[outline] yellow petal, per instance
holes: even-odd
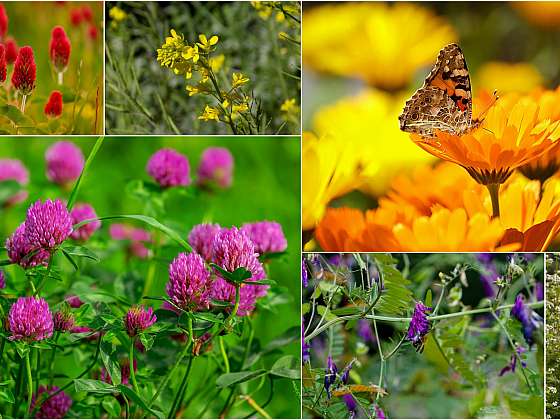
[[[213,45],[217,44],[218,40],[218,36],[215,35],[211,37],[209,43],[211,45]]]
[[[208,41],[207,40],[206,36],[204,34],[200,34],[199,37],[200,42],[205,45],[206,45]]]

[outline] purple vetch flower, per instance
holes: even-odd
[[[133,305],[124,317],[124,325],[127,332],[130,337],[133,337],[137,335],[148,328],[156,322],[157,318],[153,313],[152,308],[145,309],[145,307],[141,305]]]
[[[325,391],[326,389],[328,399],[332,398],[331,397],[331,393],[330,388],[336,380],[337,373],[338,371],[337,367],[332,358],[331,355],[328,355],[327,360],[327,367],[325,371],[324,385]]]
[[[66,141],[60,141],[48,148],[45,155],[47,167],[47,178],[54,183],[61,185],[66,185],[78,179],[83,169],[85,161],[82,151],[74,143]]]
[[[203,258],[199,255],[195,253],[180,253],[172,262],[169,267],[169,280],[166,286],[166,291],[171,300],[178,306],[189,311],[199,311],[209,309],[211,297],[211,288],[212,282],[210,273],[207,269]]]
[[[63,391],[44,402],[39,408],[36,413],[35,418],[42,419],[63,419],[72,405],[72,400],[70,396]],[[60,387],[54,386],[49,389],[42,385],[39,386],[37,395],[34,395],[32,399],[32,409],[35,409],[36,401],[42,394],[47,393],[47,395],[53,394],[59,390]]]
[[[29,172],[20,160],[14,159],[0,159],[0,182],[5,181],[12,180],[16,181],[19,185],[24,186],[28,184],[29,180]],[[14,205],[25,200],[28,195],[27,191],[21,191],[6,200],[4,204],[6,206]]]
[[[301,267],[302,273],[302,284],[304,288],[308,287],[309,282],[308,281],[308,273],[307,268],[305,263],[305,259],[302,259],[302,269]]]
[[[304,318],[302,317],[301,333],[302,335],[302,360],[303,364],[310,362],[310,350],[311,346],[305,341],[305,333]]]
[[[519,346],[517,346],[514,353],[513,352],[510,359],[510,363],[500,370],[502,371],[499,372],[499,376],[503,376],[505,373],[510,372],[514,373],[515,372],[518,359],[521,360],[521,364],[524,369],[526,366],[526,362],[522,360],[521,359],[521,355],[527,350],[523,347]]]
[[[484,292],[485,296],[489,298],[495,298],[497,291],[497,287],[495,283],[499,276],[497,270],[495,263],[493,262],[493,258],[492,254],[485,253],[481,254],[477,254],[476,257],[481,264],[483,269],[480,274],[480,279]]]
[[[377,404],[375,404],[375,419],[386,419],[386,416],[382,408]]]
[[[246,233],[255,246],[255,250],[258,254],[284,252],[287,247],[287,242],[281,226],[279,223],[270,221],[260,221],[262,222],[248,223],[243,225],[241,230]]]
[[[422,352],[423,348],[424,338],[429,332],[430,328],[430,322],[427,317],[427,313],[433,309],[425,306],[422,302],[417,302],[415,307],[409,327],[407,335],[407,339],[412,342],[413,345],[418,352]]]
[[[258,254],[256,253],[254,244],[244,232],[236,227],[228,228],[223,228],[215,235],[212,246],[212,261],[221,268],[227,271],[232,272],[241,267],[245,268],[252,273],[252,277],[247,281],[254,280],[261,280],[265,278],[264,268],[258,259]]]
[[[349,413],[349,417],[350,419],[354,419],[356,417],[357,413],[357,407],[358,409],[357,403],[355,399],[352,395],[353,394],[346,394],[342,396],[343,401],[344,401]]]
[[[25,229],[25,223],[24,221],[6,241],[5,246],[7,250],[8,256],[11,262],[19,265],[24,268],[34,267],[40,265],[47,266],[50,256],[50,252],[43,249],[33,250],[24,235]]]
[[[370,343],[374,343],[376,339],[375,338],[374,334],[369,321],[366,319],[359,319],[357,323],[357,335],[365,341],[363,342]]]
[[[69,305],[70,307],[75,308],[80,308],[84,303],[78,296],[74,295],[69,295],[71,296],[67,296],[65,300]]]
[[[70,310],[70,306],[66,303],[64,303],[61,309],[55,313],[53,317],[54,331],[61,332],[68,332],[72,331],[75,325],[75,320],[74,316]]]
[[[78,203],[70,212],[72,219],[74,225],[83,221],[91,219],[97,219],[97,215],[94,209],[91,205],[84,203]],[[101,227],[101,221],[95,220],[80,227],[72,232],[71,237],[75,240],[84,242],[88,240],[94,233],[97,230]]]
[[[343,384],[348,384],[350,372],[352,368],[354,363],[355,363],[356,359],[354,359],[349,362],[343,370],[342,374],[341,375],[341,380]]]
[[[53,317],[47,302],[43,298],[27,297],[20,297],[11,307],[8,315],[9,329],[11,333],[10,340],[22,340],[27,342],[38,341],[51,337],[53,333]]]
[[[186,186],[190,184],[190,166],[188,160],[185,156],[170,148],[165,148],[159,150],[151,156],[147,164],[146,170],[149,175],[163,188],[179,186]]]
[[[268,285],[252,285],[245,282],[240,288],[240,302],[236,316],[246,316],[251,314],[255,308],[257,299],[266,295],[268,289]],[[235,302],[235,287],[230,283],[218,276],[212,284],[212,298],[216,300],[231,302],[232,306]]]
[[[25,222],[24,238],[29,245],[31,250],[44,249],[50,251],[63,243],[72,232],[72,218],[64,203],[58,199],[54,201],[49,199],[43,202],[39,200],[32,204],[27,211],[27,216]]]
[[[188,236],[188,242],[195,251],[207,261],[210,261],[212,257],[212,247],[215,235],[221,230],[221,226],[218,224],[205,224],[194,225]]]
[[[542,282],[536,282],[534,286],[534,296],[537,302],[538,301],[544,300],[544,283]]]
[[[231,186],[233,173],[234,161],[232,155],[228,149],[220,147],[209,147],[203,151],[200,163],[198,169],[198,183],[202,185],[206,185],[214,183],[222,188],[226,188]]]
[[[515,301],[514,305],[511,310],[511,315],[521,322],[522,326],[523,335],[528,345],[530,346],[534,343],[533,334],[535,330],[539,327],[540,323],[540,319],[539,315],[535,313],[532,309],[524,304],[523,294],[518,294]]]
[[[3,270],[0,270],[0,289],[4,289],[6,286],[5,275]]]

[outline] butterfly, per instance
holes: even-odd
[[[358,394],[364,394],[371,397],[375,394],[387,395],[388,394],[385,389],[372,384],[367,385],[355,384],[350,385],[344,385],[340,388],[336,389],[332,391],[332,395],[336,397],[340,397],[351,394],[353,395]]]
[[[482,122],[481,118],[473,120],[472,115],[472,99],[470,77],[465,58],[458,44],[453,43],[442,48],[438,55],[436,63],[423,84],[406,103],[402,113],[399,117],[400,129],[404,131],[418,134],[426,138],[435,138],[435,129],[457,135],[462,135],[470,132],[480,126]],[[494,98],[497,99],[496,92]]]

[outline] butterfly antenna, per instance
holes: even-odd
[[[476,119],[477,123],[481,124],[488,112],[495,104],[498,101],[499,97],[497,94],[497,90],[494,90],[493,95],[492,93],[493,98],[492,100],[484,110],[478,115]]]

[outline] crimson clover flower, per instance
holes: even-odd
[[[56,118],[62,115],[63,104],[63,100],[61,92],[57,90],[52,91],[46,104],[44,109],[44,113],[47,117],[52,118]]]
[[[37,201],[28,208],[25,223],[24,237],[32,250],[42,249],[51,251],[61,244],[69,237],[72,232],[73,228],[72,218],[64,203],[58,199],[54,201],[48,199],[43,202]]]
[[[68,184],[77,180],[81,173],[85,164],[85,160],[81,149],[71,142],[65,141],[59,141],[47,149],[45,156],[47,168],[47,177],[50,181],[63,186]]]
[[[47,302],[43,298],[29,297],[20,297],[11,307],[8,316],[9,330],[11,333],[10,340],[20,340],[28,342],[39,341],[43,340],[52,336],[53,332],[53,317]]]
[[[511,310],[511,315],[521,322],[522,326],[523,335],[528,345],[531,346],[534,342],[533,334],[535,330],[539,327],[540,323],[540,316],[536,313],[529,307],[524,304],[523,294],[518,294],[515,301],[514,305]]]
[[[14,64],[15,61],[17,57],[19,50],[17,46],[16,42],[13,38],[9,37],[6,40],[5,45],[4,43],[6,50],[6,60],[8,65]]]
[[[423,349],[424,337],[429,333],[430,329],[430,322],[427,317],[427,313],[433,309],[425,306],[422,302],[417,302],[415,306],[411,321],[409,327],[407,335],[407,339],[412,342],[413,346],[415,347],[416,351],[421,352]]]
[[[19,265],[24,269],[41,265],[47,266],[50,256],[50,252],[44,249],[34,250],[25,237],[25,222],[19,226],[11,236],[7,238],[5,245],[9,258],[11,262]]]
[[[331,393],[330,389],[336,380],[338,370],[336,365],[333,360],[331,355],[328,355],[327,362],[327,367],[325,371],[324,385],[325,391],[326,389],[328,399],[332,398],[331,397]]]
[[[75,205],[71,212],[70,212],[72,219],[74,225],[83,221],[93,219],[97,219],[97,215],[94,209],[91,205],[84,203],[80,203]],[[101,226],[101,221],[97,220],[94,220],[74,230],[71,235],[72,239],[84,242],[88,240]]]
[[[11,82],[14,87],[21,95],[25,96],[31,94],[35,87],[36,75],[36,67],[34,55],[32,47],[28,46],[23,46],[19,51],[15,61],[12,75]]]
[[[279,223],[270,221],[260,221],[262,222],[248,223],[243,225],[241,230],[246,233],[255,246],[255,250],[258,254],[284,252],[287,247],[287,242],[281,226]]]
[[[183,155],[172,149],[165,148],[158,151],[151,156],[147,164],[146,171],[162,188],[166,188],[178,186],[186,186],[191,183],[190,176],[190,167],[188,159]]]
[[[209,309],[211,297],[211,276],[207,269],[203,258],[199,255],[195,253],[180,253],[172,262],[169,267],[169,280],[166,286],[166,291],[171,300],[180,308],[191,311],[200,311]]]
[[[9,20],[5,8],[3,4],[0,4],[0,41],[3,41],[5,37],[8,30],[8,24]]]
[[[198,168],[197,175],[198,175],[197,182],[201,185],[215,184],[223,188],[231,187],[232,182],[234,161],[231,153],[227,148],[217,147],[211,147],[204,150],[202,154],[201,161]]]
[[[352,394],[346,394],[342,396],[343,401],[344,401],[349,413],[349,417],[350,419],[354,419],[356,417],[357,413],[357,403],[355,399]]]
[[[510,359],[510,363],[500,370],[502,371],[499,372],[499,376],[503,376],[505,373],[510,372],[514,373],[515,372],[518,359],[521,360],[521,364],[524,369],[526,366],[526,362],[522,360],[521,359],[521,355],[527,350],[523,347],[519,346],[517,346],[514,353],[512,354]]]
[[[70,396],[63,391],[62,391],[42,403],[35,415],[35,418],[42,419],[63,419],[71,407],[73,402]],[[34,395],[32,399],[32,409],[35,409],[36,402],[40,398],[42,394],[46,393],[50,395],[60,390],[56,385],[49,388],[42,386],[39,386],[37,395]]]
[[[135,337],[141,332],[148,328],[156,322],[157,318],[153,312],[152,308],[145,309],[145,307],[141,305],[135,305],[130,308],[126,315],[124,317],[124,325],[127,332],[130,337]]]
[[[55,26],[52,31],[49,50],[51,62],[56,72],[61,73],[65,71],[68,65],[71,49],[71,43],[63,27],[61,26]]]
[[[188,242],[195,251],[207,261],[210,261],[212,257],[212,249],[214,238],[221,229],[220,224],[198,224],[193,227],[188,236]]]
[[[0,82],[5,82],[7,75],[7,64],[6,53],[6,49],[4,45],[0,44]]]

